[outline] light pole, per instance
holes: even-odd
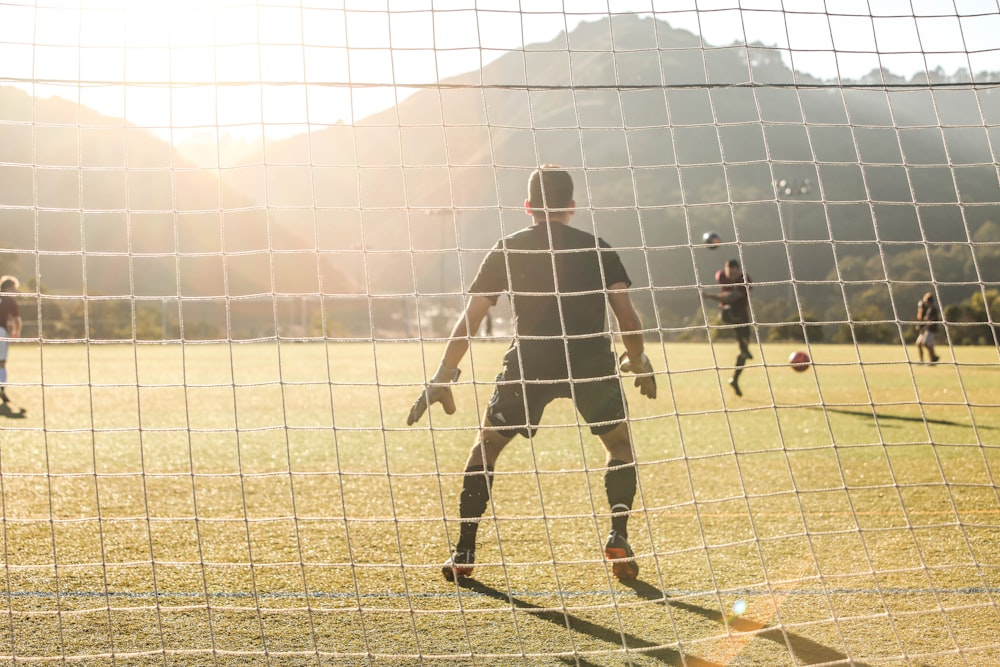
[[[778,200],[787,199],[792,200],[805,198],[812,190],[812,180],[807,178],[801,179],[796,178],[790,179],[783,178],[775,182],[775,189]],[[788,243],[795,240],[795,208],[793,204],[788,210],[788,231],[785,235],[785,241]],[[789,271],[790,275],[789,286],[789,296],[793,303],[797,303],[794,287],[792,253],[790,244],[786,253],[789,259]]]

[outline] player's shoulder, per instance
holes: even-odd
[[[565,234],[577,238],[581,238],[602,241],[595,233],[570,224],[563,225],[563,227]]]
[[[565,225],[563,236],[571,242],[566,245],[576,248],[597,248],[605,250],[614,250],[614,247],[604,239],[589,231],[570,225]]]
[[[535,224],[515,231],[508,234],[499,239],[494,247],[495,250],[516,249],[526,249],[537,245],[536,239],[539,235]]]

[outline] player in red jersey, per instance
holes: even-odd
[[[744,274],[737,259],[729,259],[721,270],[716,273],[715,278],[721,289],[716,293],[705,293],[704,297],[718,302],[719,306],[721,321],[732,328],[738,342],[739,350],[735,362],[735,368],[728,382],[737,396],[743,396],[738,382],[745,363],[753,358],[749,348],[751,333],[751,317],[749,295],[752,288],[750,276]]]

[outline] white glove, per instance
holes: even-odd
[[[458,380],[461,373],[460,369],[447,368],[442,364],[411,408],[407,420],[407,425],[411,425],[420,419],[426,411],[429,405],[436,403],[441,403],[446,413],[450,415],[455,413],[456,407],[450,384]]]
[[[634,360],[628,357],[627,353],[623,353],[619,359],[621,372],[631,372],[637,374],[634,385],[640,388],[640,393],[652,399],[656,398],[657,390],[655,377],[651,363],[644,352],[638,360]]]

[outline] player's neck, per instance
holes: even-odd
[[[539,215],[533,216],[533,224],[538,225],[554,224],[567,225],[569,222],[569,218],[570,216],[558,213],[550,213],[547,215]]]

